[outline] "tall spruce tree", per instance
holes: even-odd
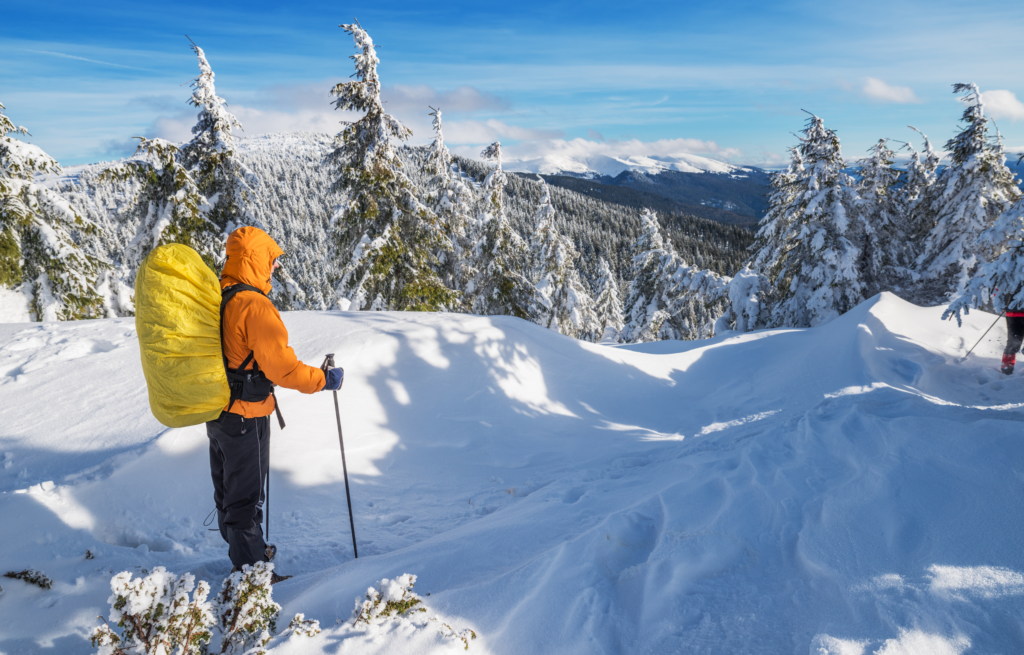
[[[856,187],[859,197],[860,216],[864,225],[864,238],[861,267],[863,271],[864,295],[871,296],[881,291],[901,287],[911,281],[913,276],[908,267],[909,262],[907,240],[903,218],[900,171],[894,167],[895,153],[888,145],[888,139],[882,138],[869,151],[871,155],[859,163],[860,179]]]
[[[596,284],[595,303],[596,325],[598,326],[597,337],[603,341],[620,342],[622,338],[623,322],[623,307],[621,302],[618,282],[605,259],[600,257],[598,266],[599,276]]]
[[[857,213],[857,196],[852,178],[846,173],[838,136],[824,125],[822,119],[812,115],[802,132],[791,172],[774,178],[767,213],[761,224],[751,261],[755,270],[764,274],[772,287],[767,295],[772,299],[770,325],[800,327],[820,325],[846,312],[864,299],[865,287],[862,249],[865,238],[864,227]]]
[[[336,109],[366,112],[362,118],[346,125],[336,138],[336,147],[325,159],[336,168],[338,177],[332,189],[346,194],[346,200],[336,211],[332,220],[337,250],[342,253],[343,267],[337,288],[338,298],[350,309],[372,309],[434,311],[454,306],[460,294],[444,285],[436,271],[438,250],[451,250],[438,217],[418,199],[419,193],[404,172],[391,140],[405,141],[412,132],[383,109],[377,66],[379,62],[372,39],[358,23],[341,25],[345,32],[352,35],[358,53],[350,57],[355,63],[355,80],[337,84],[331,91]]]
[[[501,163],[500,142],[494,142],[480,154],[484,159],[494,161],[496,167],[488,173],[483,186],[485,195],[484,209],[479,219],[480,227],[479,236],[474,248],[474,266],[477,272],[467,290],[473,296],[472,307],[474,313],[485,315],[510,315],[529,320],[535,320],[541,302],[533,285],[528,278],[528,250],[523,240],[510,224],[505,215],[503,198],[506,179]]]
[[[962,117],[964,127],[960,133],[945,144],[951,161],[928,191],[920,207],[931,227],[917,262],[919,268],[926,277],[936,283],[936,294],[947,298],[960,297],[965,293],[967,285],[980,263],[977,246],[980,235],[994,224],[997,218],[1021,196],[1013,173],[1005,164],[1005,153],[1000,139],[989,137],[989,119],[985,115],[981,93],[976,84],[954,84],[954,94],[965,94],[962,99],[966,104]]]
[[[943,315],[944,319],[954,314],[960,324],[962,314],[969,313],[970,308],[989,309],[999,312],[1024,308],[1024,197],[1021,197],[995,220],[992,226],[981,233],[975,246],[975,252],[979,260],[977,268],[963,291],[952,299]]]
[[[566,335],[584,339],[593,339],[599,335],[592,300],[581,280],[575,265],[579,255],[573,243],[559,233],[556,223],[556,212],[551,203],[550,192],[546,184],[542,184],[542,199],[535,216],[536,226],[531,239],[531,259],[533,263],[535,284],[540,301],[537,314],[534,319],[537,323]]]
[[[932,227],[928,220],[927,212],[921,211],[921,206],[937,178],[937,170],[941,157],[935,152],[929,139],[925,134],[912,126],[908,126],[923,138],[923,152],[918,152],[909,142],[906,147],[910,150],[910,156],[900,193],[900,205],[902,228],[907,244],[914,248],[923,240]],[[917,253],[913,256],[916,260]]]
[[[216,94],[214,73],[201,48],[193,43],[192,48],[197,56],[200,74],[192,83],[193,91],[188,103],[200,110],[195,125],[192,129],[193,139],[181,148],[182,162],[189,171],[200,193],[208,199],[209,205],[202,207],[204,215],[227,235],[237,227],[256,223],[249,206],[252,194],[250,185],[256,183],[256,177],[237,159],[233,128],[242,129],[242,125],[226,108],[226,102]]]
[[[16,126],[4,113],[4,106],[0,103],[0,287],[26,291],[30,299],[30,313],[34,320],[47,321],[101,317],[106,315],[103,298],[96,291],[96,282],[106,267],[104,263],[82,250],[75,241],[75,233],[86,235],[96,230],[94,225],[77,214],[63,198],[32,179],[36,173],[60,174],[61,169],[58,163],[37,146],[15,139],[10,135],[29,134],[24,127]]]
[[[202,209],[209,206],[207,199],[199,190],[189,170],[180,162],[180,150],[167,140],[138,137],[141,141],[133,159],[107,168],[103,174],[104,179],[123,180],[133,178],[139,182],[137,195],[133,198],[130,219],[137,225],[135,235],[122,259],[117,262],[129,284],[133,284],[139,265],[152,249],[168,243],[178,243],[186,245],[197,251],[211,268],[218,271],[223,257],[223,236],[221,230],[206,217]]]
[[[680,265],[680,260],[671,243],[664,240],[655,212],[646,208],[640,217],[642,232],[634,245],[631,270],[631,280],[626,302],[626,325],[622,334],[628,342],[641,342],[682,337],[673,320],[673,292],[675,285],[673,277]]]
[[[453,159],[444,142],[441,109],[432,109],[433,125],[435,132],[435,139],[431,145],[425,163],[426,173],[430,177],[427,203],[440,220],[442,229],[447,237],[436,253],[440,277],[446,286],[461,293],[465,291],[469,282],[476,274],[472,260],[472,205],[475,199],[473,192],[462,179],[461,173],[453,169]],[[468,303],[468,295],[463,300]]]

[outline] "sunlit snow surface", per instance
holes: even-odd
[[[330,351],[347,370],[341,400],[360,559],[353,562],[332,396],[279,393],[288,429],[273,432],[270,539],[280,547],[278,570],[296,577],[273,588],[285,619],[300,611],[325,626],[320,637],[272,641],[275,653],[462,652],[462,645],[407,623],[368,633],[346,625],[356,598],[381,578],[413,573],[429,607],[456,627],[476,630],[470,653],[1007,653],[1024,651],[1024,534],[1022,496],[1024,377],[997,372],[1004,330],[998,325],[964,364],[958,361],[995,317],[973,312],[962,327],[940,320],[941,309],[921,309],[887,294],[822,327],[617,348],[579,343],[518,319],[394,313],[291,313],[284,316],[299,356],[316,365]],[[104,614],[112,574],[162,566],[219,584],[230,568],[224,543],[202,524],[213,505],[204,428],[165,430],[149,414],[132,319],[0,326],[0,569],[38,568],[55,580],[50,592],[0,577],[0,653],[90,653],[86,636]]]

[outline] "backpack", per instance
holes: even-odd
[[[137,274],[135,285],[136,324],[143,372],[146,380],[151,412],[166,427],[178,428],[215,420],[230,402],[231,394],[224,363],[220,329],[220,308],[222,296],[218,277],[204,262],[195,250],[180,244],[167,244],[154,249],[144,260]]]

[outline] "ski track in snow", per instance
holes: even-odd
[[[284,314],[297,353],[314,366],[332,350],[347,373],[341,400],[360,559],[353,561],[331,395],[278,394],[288,427],[272,436],[271,538],[280,548],[278,569],[296,577],[273,588],[285,622],[297,611],[322,621],[321,636],[272,641],[273,653],[463,652],[461,643],[403,621],[365,632],[346,625],[356,598],[380,578],[415,573],[428,606],[455,627],[476,630],[471,653],[1019,653],[1024,645],[1024,528],[1020,528],[1023,379],[996,371],[1003,334],[995,329],[963,365],[959,359],[993,319],[973,312],[961,328],[940,321],[941,308],[918,308],[885,293],[826,326],[613,348],[577,342],[517,319],[443,314],[300,312]],[[6,520],[0,560],[3,570],[40,569],[55,581],[49,592],[0,578],[0,653],[91,653],[87,636],[107,607],[112,574],[163,566],[219,585],[230,569],[223,541],[202,524],[213,504],[204,427],[167,430],[149,414],[132,318],[69,323],[0,325],[0,514]]]

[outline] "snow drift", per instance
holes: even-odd
[[[286,617],[301,611],[325,628],[318,637],[272,641],[275,653],[462,652],[463,644],[408,623],[372,632],[346,625],[354,604],[378,580],[412,573],[431,612],[478,635],[468,650],[483,653],[915,653],[1018,652],[1024,645],[1024,529],[1018,519],[1024,445],[1020,431],[1024,378],[997,373],[1003,331],[997,327],[963,365],[957,362],[995,317],[973,312],[961,327],[940,321],[941,308],[919,308],[884,293],[821,328],[754,332],[695,342],[662,342],[615,348],[578,342],[517,319],[443,314],[286,312],[294,349],[308,363],[334,351],[348,378],[341,399],[360,558],[353,562],[331,396],[279,393],[288,428],[272,436],[271,537],[280,549],[278,570],[296,576],[273,589]],[[38,568],[54,580],[50,591],[5,578],[0,599],[0,653],[90,653],[87,635],[106,612],[111,575],[161,566],[219,584],[230,568],[224,543],[202,524],[213,505],[204,428],[164,429],[149,415],[132,319],[0,325],[0,515],[5,519],[0,558],[5,569]]]

